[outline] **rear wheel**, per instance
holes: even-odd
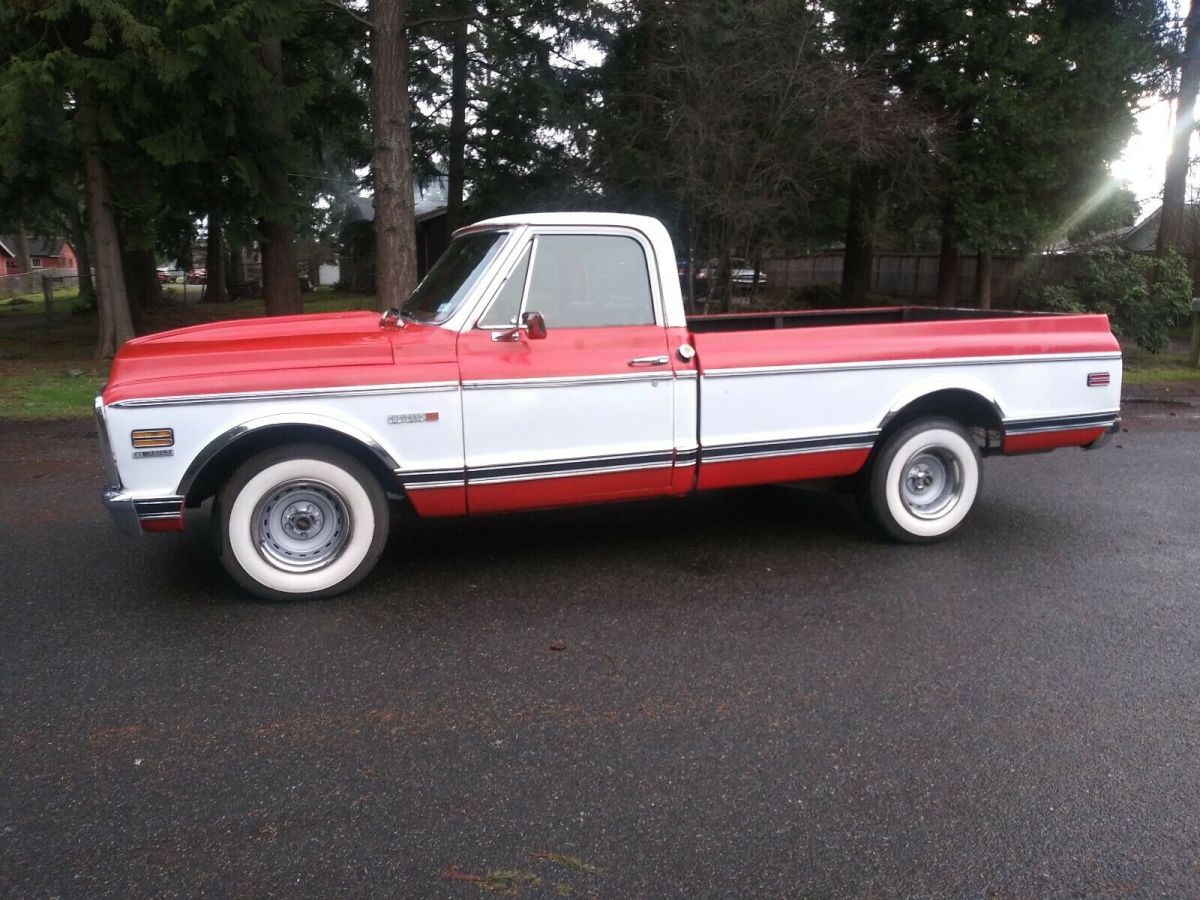
[[[213,515],[222,564],[238,583],[258,596],[273,600],[300,600],[334,596],[353,587],[369,573],[382,553],[390,524],[384,490],[365,466],[345,452],[318,444],[291,444],[263,451],[241,465],[218,493]]]
[[[977,444],[963,427],[952,420],[939,417],[929,417],[916,420],[902,427],[888,437],[878,451],[860,491],[860,503],[866,516],[887,536],[898,541],[912,543],[934,542],[949,536],[961,526],[973,507],[980,488],[982,471],[980,454]]]

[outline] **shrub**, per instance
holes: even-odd
[[[1034,304],[1041,309],[1066,312],[1098,312],[1108,314],[1116,333],[1134,339],[1139,347],[1150,353],[1158,353],[1167,347],[1171,327],[1188,313],[1192,288],[1191,279],[1186,262],[1171,251],[1162,260],[1105,247],[1085,258],[1082,272],[1066,283],[1029,285]]]

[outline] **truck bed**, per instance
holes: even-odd
[[[914,306],[753,313],[707,314],[687,317],[688,328],[695,333],[776,330],[790,328],[807,328],[827,326],[910,323],[1046,317],[1054,314],[1005,310],[984,310]]]

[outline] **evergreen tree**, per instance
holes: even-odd
[[[1196,129],[1195,106],[1200,87],[1200,3],[1192,0],[1186,20],[1182,54],[1178,60],[1179,88],[1176,100],[1175,123],[1166,167],[1162,209],[1156,245],[1157,256],[1162,257],[1171,251],[1180,252],[1184,244],[1186,187],[1191,139]]]
[[[595,147],[607,190],[643,192],[659,205],[676,204],[689,232],[704,230],[718,257],[717,299],[727,309],[730,290],[730,253],[735,247],[753,252],[778,243],[783,235],[813,230],[830,187],[842,183],[847,163],[902,168],[920,160],[930,123],[898,98],[880,110],[879,96],[887,87],[869,72],[852,70],[832,39],[825,10],[797,0],[711,0],[686,4],[657,0],[643,0],[637,21],[621,32],[606,68],[606,94]]]
[[[477,214],[577,204],[586,178],[586,143],[577,134],[587,120],[587,91],[594,73],[571,56],[577,44],[601,37],[614,14],[607,7],[582,0],[548,4],[534,0],[453,0],[442,3],[419,5],[410,32],[414,94],[414,139],[419,179],[445,173],[448,181],[448,210],[453,228],[462,223],[463,196],[468,182]]]
[[[930,195],[924,207],[938,219],[941,238],[938,304],[952,306],[957,299],[959,246],[964,242],[976,245],[984,270],[997,248],[1023,250],[1060,236],[1088,203],[1088,192],[1106,179],[1108,167],[1132,133],[1137,100],[1153,87],[1165,39],[1165,16],[1156,0],[1053,0],[1031,5],[1018,0],[999,0],[967,7],[944,0],[913,0],[897,15],[886,50],[898,56],[895,79],[898,90],[931,106],[942,119],[940,189]]]
[[[377,0],[372,4],[371,61],[371,110],[374,147],[372,174],[374,188],[376,291],[380,309],[399,308],[417,285],[411,125],[408,86],[408,20],[405,0]]]
[[[110,356],[134,331],[126,290],[113,187],[113,161],[127,146],[135,143],[148,64],[159,42],[158,30],[148,23],[150,5],[132,0],[78,0],[68,3],[45,0],[15,0],[4,8],[4,19],[0,21],[0,55],[7,59],[0,71],[0,144],[9,143],[14,129],[20,130],[20,107],[32,97],[45,97],[54,107],[70,112],[70,130],[62,134],[63,146],[73,145],[81,162],[91,250],[96,276],[99,329],[96,351],[98,357]]]

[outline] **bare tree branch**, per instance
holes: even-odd
[[[338,0],[322,0],[325,4],[344,13],[370,29],[374,27],[374,23],[369,19],[350,8]]]
[[[513,11],[492,13],[480,15],[476,12],[452,16],[440,17],[430,17],[410,20],[407,27],[410,31],[428,26],[456,24],[462,22],[483,22],[517,18],[526,15],[535,15],[556,10],[561,8],[559,4],[546,4],[548,5]]]

